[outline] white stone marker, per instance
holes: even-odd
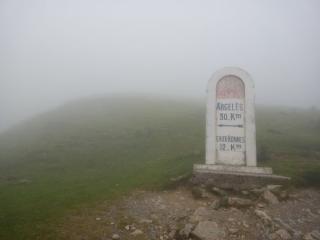
[[[207,107],[206,130],[206,164],[202,165],[196,164],[194,167],[195,171],[212,171],[272,174],[272,168],[258,168],[256,157],[256,139],[255,116],[254,89],[254,84],[248,73],[241,69],[232,67],[226,67],[215,73],[209,81],[207,92]]]

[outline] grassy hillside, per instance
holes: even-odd
[[[55,239],[54,229],[67,211],[83,205],[114,198],[135,188],[156,188],[164,186],[171,177],[191,172],[193,162],[203,161],[205,130],[205,111],[203,103],[132,98],[102,98],[74,102],[35,118],[0,135],[0,239]],[[276,173],[293,176],[296,183],[304,183],[310,180],[314,182],[320,172],[320,112],[305,110],[301,111],[280,108],[263,108],[257,110],[257,134],[261,163],[273,167]]]

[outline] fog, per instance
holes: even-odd
[[[251,74],[256,86],[256,103],[261,104],[283,105],[303,107],[317,106],[320,101],[320,1],[316,0],[242,0],[212,0],[208,1],[168,0],[155,1],[149,0],[124,1],[36,0],[0,0],[0,130],[5,129],[22,120],[71,100],[92,95],[120,94],[181,97],[204,99],[207,81],[214,72],[223,66],[235,66],[243,68]]]

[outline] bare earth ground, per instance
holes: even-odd
[[[188,187],[178,187],[177,189],[159,192],[137,191],[112,204],[104,203],[94,209],[84,209],[67,217],[58,232],[60,239],[98,240],[117,239],[200,239],[208,240],[221,239],[246,239],[251,240],[262,239],[320,239],[319,233],[320,229],[320,189],[309,189],[291,190],[287,198],[277,203],[270,203],[260,196],[252,197],[250,192],[236,193],[229,193],[227,197],[239,197],[243,199],[250,199],[251,203],[247,206],[230,204],[217,206],[217,202],[222,197],[206,191],[200,198],[195,198]],[[207,235],[202,236],[198,234],[196,228],[203,232],[208,231]]]

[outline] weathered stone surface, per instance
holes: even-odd
[[[289,197],[289,195],[287,191],[285,190],[284,190],[280,192],[278,196],[279,198],[279,199],[283,200],[287,200]]]
[[[143,234],[143,231],[139,229],[134,230],[131,234],[133,236],[137,236]]]
[[[280,192],[282,188],[282,185],[267,185],[266,189],[267,187],[267,191],[268,190],[275,194],[281,193]]]
[[[238,68],[224,68],[215,73],[208,83],[207,122],[206,157],[206,164],[211,165],[224,164],[222,165],[256,166],[256,153],[255,130],[254,95],[254,85],[248,73]],[[235,147],[235,142],[220,140],[216,136],[224,137],[222,136],[241,137],[242,140],[237,141],[237,151],[232,151]],[[233,106],[228,108],[222,106]]]
[[[216,195],[220,196],[224,196],[227,195],[226,191],[225,191],[221,189],[216,187],[212,187],[211,190],[211,192],[215,194]]]
[[[269,184],[280,184],[284,185],[289,183],[289,178],[278,176],[273,175],[253,174],[234,173],[216,172],[203,172],[195,171],[191,179],[191,183],[195,185],[199,185],[203,184],[207,187],[211,187],[215,186],[221,189],[234,190],[238,191],[252,189],[259,189]]]
[[[195,223],[206,220],[209,220],[211,212],[206,208],[204,207],[199,207],[199,209],[198,207],[192,215],[191,214],[190,221],[191,223]]]
[[[312,233],[308,233],[303,236],[303,240],[317,240],[313,238],[311,234]]]
[[[196,186],[195,185],[192,189],[192,195],[197,199],[209,198],[210,196],[208,192],[202,187]]]
[[[221,206],[221,201],[217,199],[215,200],[210,204],[210,208],[214,209],[215,210],[219,209]]]
[[[270,216],[265,212],[261,210],[256,209],[255,212],[256,215],[266,224],[271,224],[272,222],[272,220]]]
[[[187,223],[179,232],[179,236],[183,238],[184,239],[190,238],[189,237],[189,236],[191,233],[194,227],[194,225],[190,223]]]
[[[291,235],[289,234],[287,230],[283,229],[280,229],[275,232],[275,233],[278,237],[278,239],[283,240],[288,240],[292,239]]]
[[[320,232],[317,230],[315,230],[310,233],[313,238],[317,240],[320,240]]]
[[[139,223],[144,224],[150,224],[154,221],[153,220],[149,219],[141,219],[139,222]]]
[[[288,224],[281,219],[279,218],[274,218],[273,221],[280,226],[286,230],[291,234],[297,237],[301,236],[302,235],[301,232],[297,231]]]
[[[125,228],[128,232],[130,229],[130,225],[126,225]]]
[[[271,204],[275,204],[279,203],[279,200],[278,199],[271,191],[267,190],[265,192],[264,190],[263,196],[264,200],[269,203]]]
[[[265,167],[257,167],[255,111],[254,92],[254,84],[249,74],[241,69],[233,67],[228,67],[216,72],[209,81],[208,85],[206,131],[206,155],[205,164],[194,164],[194,171],[195,175],[206,173],[213,175],[210,178],[215,178],[212,182],[214,186],[221,188],[239,190],[252,188],[260,185],[260,178],[283,180],[287,178],[272,175],[272,169]],[[231,180],[225,181],[223,174],[226,175],[237,175],[237,179],[241,176],[249,176],[249,179],[244,178],[244,182]],[[207,178],[198,177],[193,181],[208,182]],[[217,178],[214,175],[219,175]]]
[[[228,200],[228,205],[234,207],[242,208],[244,207],[248,207],[254,204],[253,203],[251,200],[242,198],[234,197],[229,197]]]
[[[237,228],[228,228],[228,232],[233,235],[238,233],[239,231],[239,229]]]
[[[212,221],[203,221],[198,224],[192,233],[192,235],[201,240],[219,240],[224,238],[225,236],[226,235],[224,230],[220,227],[219,227],[217,223]]]
[[[120,237],[118,234],[113,234],[112,237],[113,240],[117,240],[121,238]]]

